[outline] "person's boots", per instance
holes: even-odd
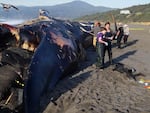
[[[101,64],[100,68],[103,69],[104,69],[104,58],[101,59]]]
[[[100,57],[97,57],[96,67],[100,67],[101,66],[101,62]]]
[[[113,63],[112,56],[109,56],[109,64],[112,65],[113,65]]]

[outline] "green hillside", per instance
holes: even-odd
[[[115,10],[102,13],[98,13],[90,15],[86,15],[80,18],[75,19],[75,20],[90,21],[98,20],[103,21],[112,21],[112,18],[111,13],[114,16],[117,22],[150,22],[150,4],[145,4],[147,5],[143,5],[135,6],[131,7],[122,9],[117,9]],[[122,10],[128,10],[132,13],[130,14],[120,14],[120,11]]]

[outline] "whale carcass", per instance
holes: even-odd
[[[61,77],[72,72],[77,68],[78,64],[79,61],[81,57],[85,56],[82,45],[83,42],[85,37],[83,37],[84,33],[80,30],[80,24],[78,23],[69,22],[57,20],[53,20],[55,21],[47,22],[41,22],[40,29],[40,33],[41,41],[33,56],[32,60],[30,64],[28,76],[28,79],[26,83],[24,93],[24,97],[25,109],[26,113],[38,113],[39,109],[40,102],[40,98],[43,93],[52,90]]]
[[[15,46],[21,48],[23,48],[29,50],[34,51],[34,54],[31,60],[29,67],[27,77],[28,75],[28,77],[25,84],[24,93],[24,102],[25,112],[28,113],[38,113],[39,109],[40,98],[42,94],[53,89],[55,85],[60,79],[62,76],[67,75],[72,72],[77,68],[78,64],[78,62],[86,56],[85,53],[84,48],[83,46],[87,47],[93,43],[89,41],[93,39],[87,40],[87,36],[89,38],[90,34],[86,33],[81,30],[82,25],[78,22],[74,22],[55,19],[51,19],[49,20],[44,20],[32,21],[31,23],[27,24],[26,23],[13,28],[7,25],[3,25],[3,27],[7,28],[13,35],[11,36],[15,37]]]

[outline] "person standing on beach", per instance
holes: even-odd
[[[113,63],[112,60],[112,49],[111,42],[113,39],[113,32],[110,27],[110,22],[106,22],[105,24],[106,32],[104,40],[109,44],[107,45],[109,46],[105,47],[105,51],[106,49],[108,51],[109,63],[112,64]]]
[[[94,32],[93,41],[93,46],[96,47],[97,35],[98,31],[99,32],[101,28],[101,23],[97,21],[94,23],[93,34]]]
[[[129,27],[126,23],[123,27],[124,31],[124,37],[123,38],[124,44],[127,44],[128,39],[130,31],[129,33]]]
[[[108,42],[105,41],[106,28],[105,27],[101,27],[100,31],[97,33],[97,45],[96,43],[97,47],[98,56],[97,61],[97,67],[98,67],[103,70],[104,68],[104,60],[106,47],[108,46]]]
[[[119,23],[119,27],[117,32],[115,40],[116,38],[117,40],[117,48],[121,49],[121,41],[124,34],[124,32],[123,28],[122,23]]]

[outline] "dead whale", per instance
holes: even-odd
[[[41,31],[40,35],[42,36],[41,41],[32,58],[29,69],[28,79],[25,85],[24,96],[25,109],[26,113],[37,113],[39,112],[40,98],[42,94],[48,91],[51,91],[62,76],[74,71],[77,67],[80,59],[84,54],[82,45],[82,41],[85,41],[82,38],[83,33],[80,29],[80,28],[79,24],[73,23],[67,23],[63,21],[55,20],[55,21],[48,23],[49,22],[44,22],[42,26],[40,31]]]
[[[28,74],[28,78],[25,85],[24,92],[24,100],[26,113],[34,113],[38,112],[40,99],[41,95],[47,90],[47,91],[51,91],[62,76],[67,75],[72,72],[76,69],[80,60],[80,59],[84,59],[85,55],[84,47],[88,47],[88,46],[92,45],[92,41],[91,44],[90,44],[87,38],[85,38],[91,36],[92,39],[91,35],[82,31],[81,27],[83,27],[80,23],[63,20],[54,19],[48,20],[42,20],[38,19],[35,21],[34,19],[31,23],[27,24],[23,24],[16,27],[5,24],[1,25],[2,32],[1,33],[7,36],[7,32],[9,34],[9,38],[11,38],[14,42],[7,47],[9,47],[14,46],[18,48],[23,48],[27,50],[33,51],[35,52],[33,56],[29,67]],[[1,38],[4,43],[4,47],[5,47],[6,43],[4,42],[5,38]],[[6,32],[2,31],[6,28]],[[8,40],[7,44],[10,41]],[[39,88],[36,87],[38,86]]]

